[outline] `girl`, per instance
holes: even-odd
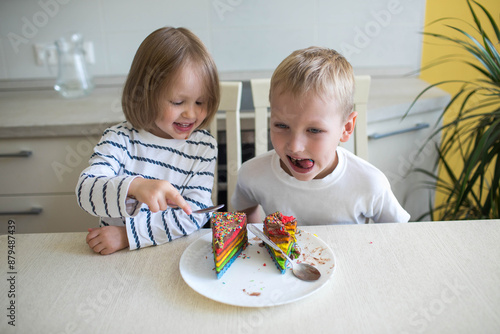
[[[218,108],[220,98],[219,81],[215,63],[200,39],[187,29],[167,27],[156,30],[145,39],[137,51],[123,90],[122,107],[127,121],[110,128],[105,131],[90,160],[90,166],[81,173],[76,189],[78,203],[82,209],[93,215],[101,217],[100,227],[90,229],[86,239],[90,248],[101,254],[109,254],[124,248],[137,249],[143,247],[162,244],[191,233],[202,227],[209,219],[209,214],[191,214],[191,207],[202,208],[212,205],[211,197],[217,154],[217,143],[207,131],[201,129],[211,122]]]

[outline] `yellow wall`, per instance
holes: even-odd
[[[429,32],[446,34],[449,36],[459,37],[460,34],[444,27],[444,24],[451,24],[472,31],[465,23],[455,20],[451,21],[443,21],[432,24],[429,24],[440,18],[451,17],[459,18],[473,24],[473,20],[466,2],[466,0],[427,0],[424,31]],[[420,77],[431,84],[446,79],[471,79],[478,76],[476,72],[457,63],[441,65],[422,72]],[[422,54],[422,66],[427,65],[437,58],[454,53],[461,52],[462,50],[452,47],[444,45],[436,45],[436,40],[424,35],[424,40]],[[500,0],[478,0],[484,6],[497,21],[499,20],[500,6]],[[455,92],[456,86],[444,86],[441,88],[451,93]],[[477,14],[481,11],[477,6],[472,5]]]
[[[449,24],[463,28],[469,32],[473,30],[465,23],[454,20],[452,21],[448,20],[429,24],[438,19],[448,17],[452,17],[459,18],[473,24],[473,20],[468,6],[465,0],[427,0],[426,5],[426,15],[425,19],[426,23],[424,31],[435,33],[442,33],[452,37],[457,37],[462,36],[457,32],[453,33],[450,29],[444,27],[444,24]],[[421,72],[420,78],[432,84],[445,80],[451,80],[455,79],[470,80],[480,77],[479,73],[468,66],[457,62],[453,62],[436,66]],[[424,40],[422,54],[422,67],[443,56],[453,54],[466,54],[460,49],[447,45],[439,45],[435,39],[424,35]],[[497,22],[500,20],[500,0],[478,0],[490,13]],[[457,84],[455,85],[445,85],[439,87],[452,94],[461,86]],[[439,206],[445,200],[442,194],[438,193],[436,196],[436,206]],[[451,164],[460,170],[461,166],[458,159]],[[477,14],[483,11],[473,3],[473,7]],[[447,123],[451,116],[443,118],[443,122]],[[485,15],[479,15],[480,18],[485,18]],[[452,109],[450,115],[454,114]],[[488,32],[492,37],[492,33]],[[440,173],[440,177],[444,176]]]

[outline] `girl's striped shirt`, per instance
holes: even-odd
[[[91,214],[100,217],[101,226],[111,225],[126,226],[130,249],[162,244],[191,233],[202,227],[209,219],[209,214],[197,214],[187,215],[180,209],[170,209],[154,213],[144,204],[127,196],[129,186],[132,180],[138,177],[150,179],[167,180],[179,191],[194,210],[212,205],[211,197],[217,154],[217,142],[206,130],[195,130],[187,140],[166,139],[155,136],[147,131],[134,129],[130,123],[124,122],[106,130],[89,161],[90,166],[81,173],[76,188],[77,201],[80,207]]]

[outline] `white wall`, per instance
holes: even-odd
[[[126,75],[131,61],[140,42],[152,31],[166,25],[188,27],[202,39],[214,56],[220,72],[249,71],[271,71],[293,50],[313,45],[327,46],[341,51],[357,69],[397,67],[415,69],[419,66],[421,50],[421,36],[419,32],[423,30],[425,0],[201,0],[140,0],[0,0],[0,79],[18,79],[50,77],[47,68],[35,65],[33,43],[48,43],[72,31],[80,31],[86,39],[94,42],[96,62],[90,69],[95,76]]]

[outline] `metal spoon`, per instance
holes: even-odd
[[[220,204],[218,205],[207,207],[206,208],[193,211],[192,212],[193,214],[206,213],[212,212],[222,208],[223,206],[224,208],[224,204]],[[174,205],[169,205],[174,209],[180,209],[178,206]]]
[[[252,224],[247,224],[247,229],[253,233],[264,242],[270,246],[274,249],[278,251],[288,260],[292,267],[292,271],[295,276],[300,279],[306,281],[313,281],[317,280],[322,276],[318,269],[311,265],[304,263],[294,263],[282,250],[261,231],[257,227]]]

